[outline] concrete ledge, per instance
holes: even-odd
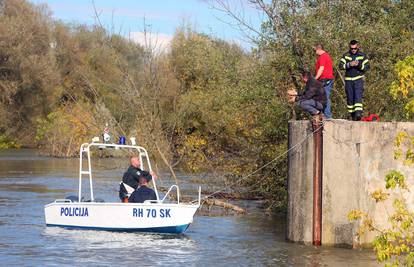
[[[392,210],[382,204],[376,205],[370,196],[373,191],[379,188],[384,188],[386,174],[393,169],[397,169],[412,179],[414,172],[414,168],[403,165],[401,161],[394,159],[394,141],[397,134],[403,131],[414,136],[414,123],[408,122],[355,122],[343,120],[327,120],[324,125],[323,140],[323,154],[322,245],[336,245],[355,246],[367,244],[372,241],[374,234],[368,234],[358,242],[354,238],[359,225],[348,222],[347,213],[354,208],[370,212],[375,221],[383,225],[387,224],[386,210]],[[312,135],[299,145],[307,135],[312,134],[312,127],[310,121],[289,121],[289,148],[296,146],[288,155],[289,170],[288,175],[288,217],[287,238],[292,241],[306,243],[312,243],[312,227],[313,143]]]

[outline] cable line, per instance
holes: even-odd
[[[324,126],[324,122],[321,122],[321,124],[319,127],[309,134],[299,142],[298,143],[287,150],[283,152],[270,161],[254,171],[244,177],[243,177],[239,179],[233,183],[223,188],[212,193],[201,198],[201,200],[207,199],[217,194],[222,192],[230,187],[231,187],[246,179],[259,171],[273,163],[283,156],[285,155],[306,141],[313,134]],[[198,200],[196,200],[189,202],[191,203],[198,202]]]

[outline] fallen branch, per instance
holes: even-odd
[[[212,206],[216,206],[221,207],[226,209],[230,209],[240,214],[245,214],[246,210],[234,204],[229,203],[223,200],[217,199],[207,198],[209,199],[203,199],[201,203],[206,204]],[[193,198],[180,196],[180,202],[190,202],[194,200]],[[169,194],[168,197],[171,201],[176,201],[178,197],[174,194]],[[160,190],[160,191],[166,193],[167,189],[162,187],[157,189]]]
[[[246,212],[246,210],[238,206],[218,199],[206,199],[202,201],[204,202],[202,203],[208,204],[206,205],[217,206],[222,207],[226,209],[230,209],[240,214],[245,214]]]
[[[257,196],[253,196],[243,195],[239,193],[232,193],[222,192],[218,192],[214,194],[214,197],[217,198],[232,200],[264,200],[264,197]],[[203,191],[203,194],[208,195],[209,195],[215,192],[213,192]]]

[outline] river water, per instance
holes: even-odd
[[[241,216],[210,216],[196,215],[193,223],[184,235],[168,235],[133,233],[116,233],[103,231],[69,230],[45,226],[43,208],[45,204],[68,195],[75,195],[78,184],[78,159],[60,159],[38,156],[35,150],[4,150],[0,151],[0,266],[226,266],[230,265],[241,266],[377,266],[373,253],[369,250],[354,250],[342,248],[319,248],[286,242],[285,237],[286,222],[283,216],[265,216],[261,210],[249,207],[249,214]],[[93,166],[101,171],[96,171],[94,189],[95,197],[103,198],[106,202],[118,200],[117,192],[120,175],[127,164],[111,164],[107,159],[99,161]],[[245,203],[253,207],[255,203]]]

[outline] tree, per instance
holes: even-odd
[[[313,71],[315,56],[312,48],[315,43],[321,42],[337,64],[342,54],[348,49],[347,44],[352,38],[360,41],[363,50],[371,60],[372,70],[367,74],[364,104],[366,111],[379,114],[384,120],[401,120],[405,119],[404,113],[398,108],[400,103],[392,98],[388,91],[389,84],[395,79],[393,67],[397,61],[414,53],[414,45],[412,41],[414,34],[414,26],[411,17],[414,11],[414,5],[412,1],[391,1],[387,0],[371,1],[310,1],[274,0],[267,2],[260,0],[248,1],[251,5],[262,13],[265,19],[260,29],[254,29],[239,13],[232,10],[230,1],[218,0],[212,2],[242,25],[247,25],[244,29],[248,31],[254,31],[259,35],[258,50],[272,65],[279,78],[276,87],[283,92],[292,86],[300,87],[296,78],[300,69],[308,69]],[[332,98],[334,117],[347,117],[343,80],[339,72],[336,68],[336,79],[334,91]]]
[[[219,173],[226,173],[225,184],[247,175],[271,160],[279,153],[285,149],[286,143],[287,129],[283,126],[287,123],[288,106],[275,97],[274,78],[270,65],[257,55],[244,52],[237,46],[228,44],[215,38],[194,32],[188,29],[182,29],[176,33],[172,43],[171,60],[172,68],[179,82],[182,93],[179,97],[176,119],[171,120],[177,122],[177,136],[176,141],[178,156],[183,157],[185,165],[191,171],[213,171],[216,177],[220,177]],[[248,185],[250,195],[257,195],[276,196],[275,206],[283,206],[285,194],[284,185],[284,174],[287,166],[281,161],[273,168],[269,168],[258,173],[248,180],[244,181],[243,185]],[[260,179],[261,183],[256,183]]]
[[[397,75],[397,80],[392,83],[391,88],[391,94],[396,98],[400,98],[409,100],[407,104],[405,104],[406,113],[407,117],[411,117],[414,112],[414,95],[413,97],[414,89],[414,56],[409,56],[404,59],[398,62],[395,67],[395,71]]]
[[[10,0],[1,2],[0,11],[0,67],[0,135],[29,144],[34,145],[31,137],[35,135],[34,127],[37,117],[42,117],[50,111],[49,106],[51,102],[50,96],[57,85],[60,78],[56,71],[56,66],[51,53],[50,42],[51,44],[50,15],[46,6],[34,6],[23,0]]]

